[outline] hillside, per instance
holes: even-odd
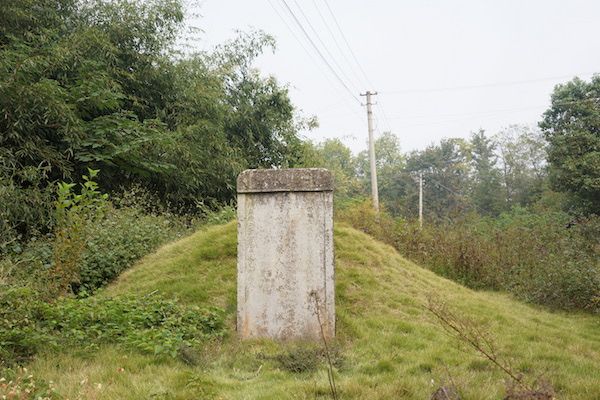
[[[340,398],[383,399],[401,398],[426,399],[441,385],[453,381],[467,399],[499,399],[504,395],[506,376],[472,350],[467,348],[445,332],[425,306],[429,297],[447,302],[453,309],[474,320],[493,336],[501,354],[512,360],[513,368],[533,378],[541,375],[553,384],[560,399],[600,399],[600,317],[551,313],[516,301],[503,294],[472,291],[443,278],[404,259],[392,248],[346,226],[336,226],[335,233],[338,336],[335,344],[336,381]],[[233,331],[223,342],[207,344],[197,366],[189,366],[181,361],[163,360],[114,347],[103,348],[92,356],[69,351],[40,358],[29,367],[34,374],[53,381],[66,398],[123,399],[188,399],[209,398],[232,399],[300,399],[327,398],[329,390],[325,363],[320,363],[316,371],[297,373],[287,371],[278,360],[302,347],[297,344],[279,344],[268,341],[239,342]],[[233,328],[235,309],[236,225],[232,223],[202,230],[188,237],[165,246],[144,259],[100,295],[147,294],[156,291],[187,304],[221,306],[228,312],[228,325]]]

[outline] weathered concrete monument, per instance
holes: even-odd
[[[240,174],[237,181],[238,205],[237,331],[242,338],[264,337],[278,339],[320,339],[322,334],[327,338],[335,336],[334,268],[333,245],[333,178],[331,173],[324,169],[246,170]]]

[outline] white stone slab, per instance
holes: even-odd
[[[284,340],[293,339],[321,339],[321,327],[326,338],[333,337],[335,332],[334,266],[333,249],[333,178],[326,169],[289,169],[285,170],[245,170],[238,178],[238,252],[237,329],[242,338],[264,337]]]

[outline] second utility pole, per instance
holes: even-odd
[[[422,228],[423,224],[423,175],[421,171],[419,174],[419,227]]]
[[[374,139],[373,135],[372,108],[371,95],[377,95],[377,92],[372,92],[368,91],[364,94],[359,94],[362,96],[366,96],[367,104],[366,102],[368,122],[369,146],[370,172],[372,197],[373,206],[376,212],[379,212],[379,203],[378,194],[377,175],[376,168],[375,147]]]

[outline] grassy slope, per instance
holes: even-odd
[[[501,398],[504,391],[504,376],[472,351],[463,349],[455,340],[447,336],[423,307],[428,295],[433,294],[447,300],[454,308],[485,324],[495,337],[501,352],[513,360],[513,366],[531,376],[544,375],[565,399],[600,399],[600,319],[596,317],[550,313],[518,302],[502,294],[472,291],[440,277],[402,258],[392,248],[348,227],[339,226],[335,229],[337,285],[338,342],[345,360],[336,375],[341,398],[381,399],[400,398],[426,399],[449,375],[462,390],[465,399]],[[315,373],[294,374],[279,369],[270,356],[285,351],[285,346],[267,341],[238,342],[233,334],[223,342],[206,346],[200,366],[190,367],[178,361],[165,361],[111,347],[92,355],[78,355],[72,352],[41,358],[31,366],[35,374],[54,381],[67,397],[113,399],[185,399],[208,398],[239,399],[312,399],[328,395],[328,385],[324,365]],[[185,303],[204,305],[218,304],[229,312],[229,325],[233,327],[235,306],[236,227],[231,223],[199,232],[187,238],[165,246],[126,273],[106,293],[110,295],[129,293],[145,294],[157,290],[169,296],[175,296]]]

